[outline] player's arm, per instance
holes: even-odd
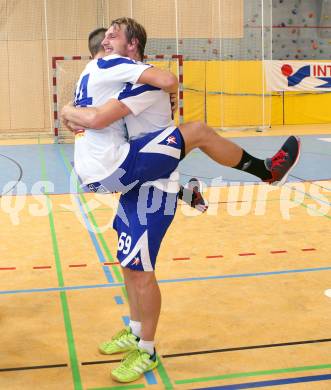
[[[150,67],[143,72],[137,81],[138,84],[148,84],[161,89],[168,93],[176,93],[178,88],[178,79],[174,74],[169,71],[163,70],[156,67]]]
[[[171,93],[176,92],[178,88],[178,81],[176,76],[169,71],[152,66],[148,64],[138,63],[128,58],[122,57],[115,57],[107,60],[103,59],[98,59],[97,66],[102,69],[106,69],[110,70],[103,75],[110,80],[124,83],[141,84],[148,84],[158,88],[162,89],[166,92]]]
[[[111,99],[104,104],[98,107],[74,107],[70,104],[66,105],[62,108],[61,115],[62,120],[65,122],[74,123],[76,127],[94,129],[101,129],[131,113],[131,111],[125,104],[120,101],[116,99]]]

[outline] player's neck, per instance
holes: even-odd
[[[101,58],[105,56],[105,52],[100,52],[96,54],[93,58],[93,59],[97,59]]]
[[[138,52],[129,52],[128,55],[129,58],[136,61],[142,61],[140,62],[144,61],[140,58],[140,56]]]
[[[130,56],[130,58],[136,61],[142,61],[139,55],[137,53],[136,55]]]

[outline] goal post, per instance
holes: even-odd
[[[87,56],[57,56],[52,58],[52,66],[53,76],[52,80],[53,92],[53,109],[54,131],[54,135],[55,143],[62,143],[68,141],[73,141],[74,137],[71,132],[64,127],[59,117],[62,107],[70,101],[73,101],[73,98],[75,90],[75,86],[78,80],[80,74],[91,57]]]

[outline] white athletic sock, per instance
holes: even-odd
[[[154,349],[154,345],[155,345],[154,341],[147,341],[140,339],[140,341],[138,343],[138,348],[142,349],[146,351],[151,355],[153,355],[155,350]]]
[[[140,338],[141,336],[141,322],[130,320],[129,324],[129,328],[130,326],[132,332],[135,336]]]

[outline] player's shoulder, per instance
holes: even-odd
[[[97,66],[101,69],[107,69],[113,67],[115,67],[121,65],[136,65],[139,63],[138,62],[127,57],[124,57],[116,54],[112,54],[107,56],[106,56],[97,60]]]

